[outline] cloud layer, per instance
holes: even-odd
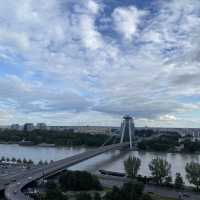
[[[6,1],[0,0],[0,111],[0,124],[31,121],[35,122],[42,121],[52,124],[85,124],[118,125],[121,115],[128,113],[136,118],[138,125],[165,126],[188,126],[197,127],[200,119],[200,88],[199,83],[200,67],[199,60],[200,53],[199,49],[200,37],[200,4],[198,0],[166,1],[157,1],[155,5],[146,5],[142,7],[132,3],[122,5],[107,1],[89,0],[51,0],[47,1],[43,0],[34,1],[30,0]]]

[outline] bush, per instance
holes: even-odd
[[[142,200],[153,200],[153,198],[148,194],[144,194],[142,198]]]
[[[92,200],[92,198],[90,194],[86,193],[81,193],[76,196],[76,200]]]
[[[82,190],[84,191],[93,189],[97,190],[101,190],[102,188],[102,187],[99,181],[96,176],[94,176],[89,173],[85,171],[67,171],[59,177],[59,182],[63,190],[71,190],[78,191]]]

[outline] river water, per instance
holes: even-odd
[[[185,166],[187,162],[195,161],[200,163],[200,154],[191,154],[169,153],[148,152],[132,151],[121,151],[117,150],[115,151],[108,152],[88,160],[69,168],[73,170],[87,170],[96,173],[100,169],[116,171],[120,172],[124,172],[123,161],[130,155],[135,155],[141,159],[141,167],[139,173],[144,176],[145,175],[149,176],[150,174],[148,167],[149,162],[154,158],[158,156],[167,160],[171,165],[172,176],[174,176],[176,172],[180,172],[184,179],[186,184],[189,185],[185,177]],[[10,158],[14,157],[24,159],[22,158],[31,159],[37,164],[40,160],[46,161],[54,160],[54,161],[74,155],[89,150],[86,148],[72,148],[66,147],[62,148],[58,147],[54,148],[48,147],[39,147],[33,146],[29,147],[14,145],[0,144],[0,157],[4,156]]]

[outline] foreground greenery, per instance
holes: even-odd
[[[97,190],[101,190],[102,188],[102,187],[97,177],[85,171],[65,171],[59,178],[59,182],[60,186],[64,192],[65,191],[71,190],[74,191],[80,191],[93,190],[91,189]]]
[[[32,196],[37,200],[67,200],[70,198],[68,192],[74,191],[74,196],[76,200],[134,200],[151,200],[151,199],[147,199],[147,196],[150,198],[149,195],[144,195],[143,192],[144,188],[144,184],[136,181],[132,181],[128,183],[124,184],[122,188],[114,187],[110,190],[106,192],[101,190],[103,189],[97,177],[87,172],[83,171],[66,171],[59,176],[57,181],[52,182],[52,181],[46,183],[45,188],[46,186],[46,190],[44,193]]]
[[[15,143],[19,142],[23,140],[27,141],[31,141],[35,145],[42,143],[54,144],[58,146],[78,146],[83,145],[92,147],[95,146],[99,146],[103,144],[108,138],[109,136],[101,134],[91,135],[92,134],[80,133],[74,133],[73,130],[63,131],[55,131],[35,130],[31,132],[19,131],[7,130],[3,130],[5,131],[0,131],[0,142],[11,142]]]

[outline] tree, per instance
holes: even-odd
[[[14,163],[15,161],[16,163],[16,158],[13,157],[11,161]]]
[[[48,161],[46,160],[45,159],[44,165],[48,165]]]
[[[124,200],[122,194],[121,190],[117,187],[115,185],[112,189],[112,191],[107,192],[103,199],[106,200]]]
[[[180,189],[181,189],[185,186],[184,185],[183,179],[180,173],[176,173],[175,183],[174,184],[175,188]]]
[[[92,198],[90,194],[83,192],[85,193],[80,193],[76,196],[76,200],[92,200]]]
[[[25,164],[27,164],[27,161],[25,157],[22,162]]]
[[[124,166],[126,173],[128,177],[135,178],[137,176],[141,163],[140,159],[136,157],[132,156],[132,158],[130,155],[128,159],[124,161]]]
[[[96,190],[101,190],[102,188],[101,184],[96,176],[94,176],[91,174],[85,171],[67,171],[60,175],[59,179],[59,183],[60,183],[62,189],[65,190],[84,191],[93,189]]]
[[[33,160],[29,159],[28,162],[28,164],[33,164],[34,163]]]
[[[163,184],[163,182],[167,176],[171,173],[171,165],[165,160],[158,157],[154,159],[150,162],[149,167],[150,170],[153,178],[157,184]]]
[[[135,181],[134,181],[126,183],[125,183],[122,188],[121,191],[123,198],[123,200],[137,200],[141,199],[142,194],[143,194],[144,186],[143,184]]]
[[[43,165],[44,164],[42,160],[41,159],[38,163],[38,165]]]
[[[47,189],[45,197],[46,200],[66,200],[68,199],[67,196],[64,196],[61,191],[54,182],[48,182],[47,185]]]
[[[200,165],[199,163],[191,162],[189,163],[187,163],[185,168],[186,172],[186,177],[190,183],[196,186],[197,191],[199,191],[200,181]]]
[[[164,182],[165,186],[169,187],[172,186],[172,181],[173,181],[171,176],[168,176],[166,177]]]
[[[142,200],[153,200],[153,198],[148,194],[144,194],[142,198]]]
[[[3,155],[1,158],[1,161],[5,161],[5,157]]]
[[[94,200],[101,200],[101,198],[100,194],[96,192],[94,196]]]
[[[19,159],[17,159],[17,163],[20,164],[22,163],[22,161],[19,157]]]

